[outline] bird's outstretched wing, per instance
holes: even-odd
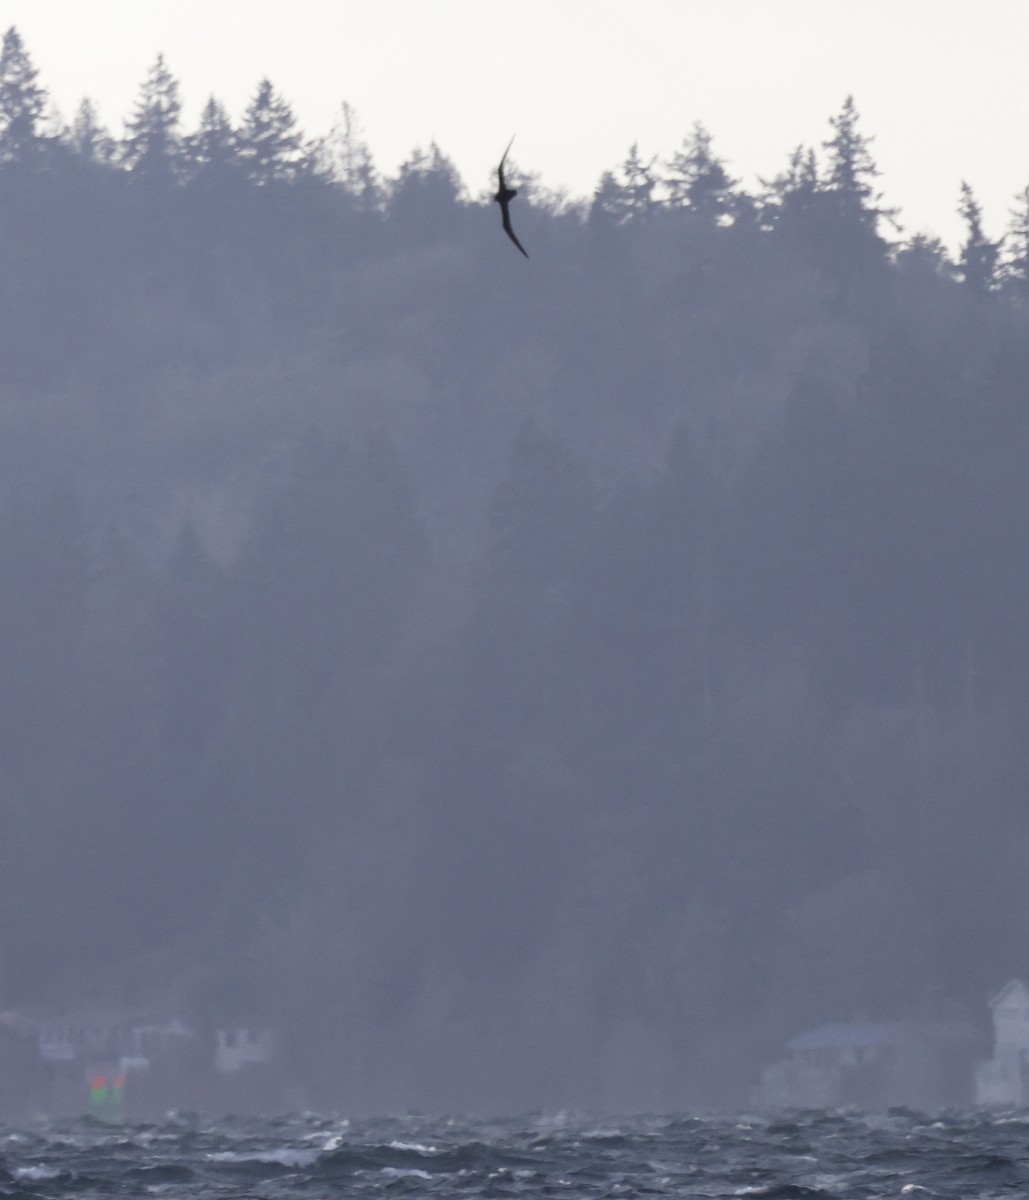
[[[501,190],[506,186],[503,171],[507,156],[516,135],[513,134],[504,152],[498,168],[498,173]]]
[[[502,225],[504,230],[513,243],[526,258],[529,258],[527,252],[521,244],[514,232],[511,225],[509,209],[506,204],[502,206]]]

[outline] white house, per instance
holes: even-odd
[[[237,1027],[228,1029],[220,1029],[216,1031],[215,1067],[219,1074],[233,1074],[250,1065],[267,1063],[272,1060],[274,1053],[274,1036],[271,1030],[266,1028],[257,1029]]]
[[[1011,981],[990,1000],[994,1031],[994,1052],[992,1058],[980,1064],[976,1072],[976,1100],[979,1105],[990,1107],[1024,1106],[1029,1100],[1029,987],[1019,979]]]
[[[971,1101],[973,1064],[982,1050],[978,1031],[964,1022],[901,1022],[826,1024],[799,1034],[787,1042],[786,1055],[763,1071],[753,1099],[761,1107],[832,1107],[854,1105],[868,1109],[881,1109],[898,1104],[927,1109],[966,1105]]]
[[[40,1059],[57,1064],[81,1063],[87,1067],[98,1062],[119,1062],[121,1071],[147,1069],[152,1058],[176,1049],[193,1034],[177,1017],[169,1020],[110,1010],[83,1010],[54,1017],[21,1017],[22,1028],[37,1032]]]

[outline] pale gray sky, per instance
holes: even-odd
[[[500,151],[515,130],[517,163],[555,187],[586,195],[604,169],[617,165],[636,138],[644,154],[670,155],[698,118],[712,131],[717,149],[747,183],[776,174],[797,142],[820,144],[847,93],[853,92],[880,165],[886,199],[900,206],[906,229],[934,232],[953,242],[960,227],[954,215],[961,177],[971,181],[985,209],[988,232],[1001,233],[1015,192],[1029,182],[1029,94],[1025,65],[1029,34],[1028,0],[516,0],[4,0],[0,21],[18,26],[53,98],[69,114],[83,94],[95,98],[109,124],[118,128],[158,50],[182,83],[189,121],[212,91],[238,115],[263,74],[289,99],[308,135],[328,131],[344,99],[356,108],[379,166],[391,173],[415,146],[434,138],[458,167],[473,193],[485,186]]]

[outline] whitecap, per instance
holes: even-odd
[[[312,1165],[319,1157],[320,1151],[312,1149],[299,1149],[291,1147],[283,1147],[278,1149],[259,1150],[250,1152],[232,1151],[209,1152],[206,1156],[208,1161],[230,1163],[272,1163],[289,1167],[300,1167]]]
[[[42,1181],[55,1179],[62,1174],[61,1170],[55,1167],[39,1164],[14,1169],[12,1174],[16,1180]]]

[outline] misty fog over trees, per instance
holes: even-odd
[[[102,127],[91,103],[58,117],[16,31],[8,31],[0,59],[0,1009],[84,999],[170,1000],[191,1015],[275,1021],[292,1076],[316,1102],[371,1108],[665,1107],[737,1103],[785,1037],[820,1020],[960,1015],[983,1021],[985,996],[1029,959],[1029,637],[1029,187],[1014,202],[1008,230],[991,232],[955,162],[955,196],[968,234],[957,253],[906,229],[880,198],[871,143],[850,100],[827,125],[824,145],[797,148],[776,178],[746,191],[691,113],[680,146],[651,161],[637,147],[580,203],[518,173],[514,220],[530,262],[505,239],[488,190],[470,197],[444,151],[430,145],[384,179],[345,104],[333,132],[312,141],[267,79],[237,121],[212,97],[194,130],[182,125],[177,79],[158,58],[119,134]]]

